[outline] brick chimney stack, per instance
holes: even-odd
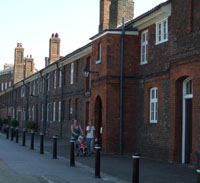
[[[121,24],[122,18],[123,16],[125,20],[125,22],[133,19],[134,15],[134,4],[133,0],[100,0],[100,19],[99,32],[100,32],[106,29],[114,29],[119,25]]]
[[[45,66],[47,66],[56,61],[60,59],[60,41],[59,34],[57,33],[54,34],[53,32],[52,35],[49,41],[49,58],[47,57],[45,57]]]

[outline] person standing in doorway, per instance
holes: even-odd
[[[94,154],[93,148],[94,140],[94,135],[95,127],[93,126],[91,121],[89,121],[88,126],[86,128],[87,135],[86,136],[87,146],[90,154]]]

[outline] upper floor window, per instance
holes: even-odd
[[[74,63],[71,63],[71,67],[70,76],[70,84],[73,84],[74,80]]]
[[[9,81],[9,87],[11,87],[11,81]]]
[[[62,71],[60,70],[59,85],[60,89],[62,86]]]
[[[21,97],[24,97],[25,93],[25,88],[23,86],[21,89]]]
[[[168,41],[168,19],[165,19],[161,21],[156,23],[156,44],[162,43],[163,42]]]
[[[54,89],[56,89],[56,78],[57,80],[56,76],[57,74],[55,70],[54,72]]]
[[[98,55],[96,63],[97,64],[101,63],[102,55],[102,47],[100,42],[98,45]]]
[[[48,91],[50,91],[50,84],[51,82],[50,77],[48,77]]]
[[[148,59],[148,30],[144,31],[143,31],[141,35],[141,64],[146,64]]]
[[[158,109],[158,88],[154,87],[155,88],[151,88],[150,91],[150,123],[157,123]]]

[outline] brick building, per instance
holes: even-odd
[[[101,138],[103,151],[109,153],[128,153],[139,152],[143,155],[172,162],[189,163],[195,162],[199,153],[199,123],[200,119],[199,102],[199,94],[200,38],[199,10],[200,4],[199,0],[169,0],[157,6],[151,10],[136,18],[133,18],[134,2],[130,0],[100,0],[100,18],[99,33],[91,38],[90,43],[61,58],[59,56],[60,41],[56,35],[57,41],[52,52],[58,60],[56,61],[46,57],[46,67],[40,71],[15,84],[13,88],[7,89],[6,93],[1,93],[0,100],[4,102],[7,94],[10,101],[7,110],[13,111],[13,118],[20,120],[20,127],[25,127],[28,121],[35,121],[47,135],[60,135],[66,137],[70,137],[70,120],[76,117],[84,128],[90,118],[96,127],[96,137]],[[125,26],[119,22],[125,16]],[[1,106],[1,117],[6,108]],[[51,42],[50,38],[50,58],[51,56]]]

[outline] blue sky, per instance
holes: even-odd
[[[36,64],[36,68],[40,69],[44,67],[44,59],[49,53],[49,40],[52,33],[58,32],[61,39],[61,56],[64,56],[78,48],[89,42],[89,38],[96,34],[98,32],[99,18],[99,0],[49,0],[0,0],[0,50],[1,57],[0,58],[0,69],[3,69],[4,63],[14,63],[14,50],[18,42],[22,43],[25,50],[25,56],[32,54]],[[136,17],[161,3],[167,0],[134,0],[135,4],[135,9],[134,13]]]

